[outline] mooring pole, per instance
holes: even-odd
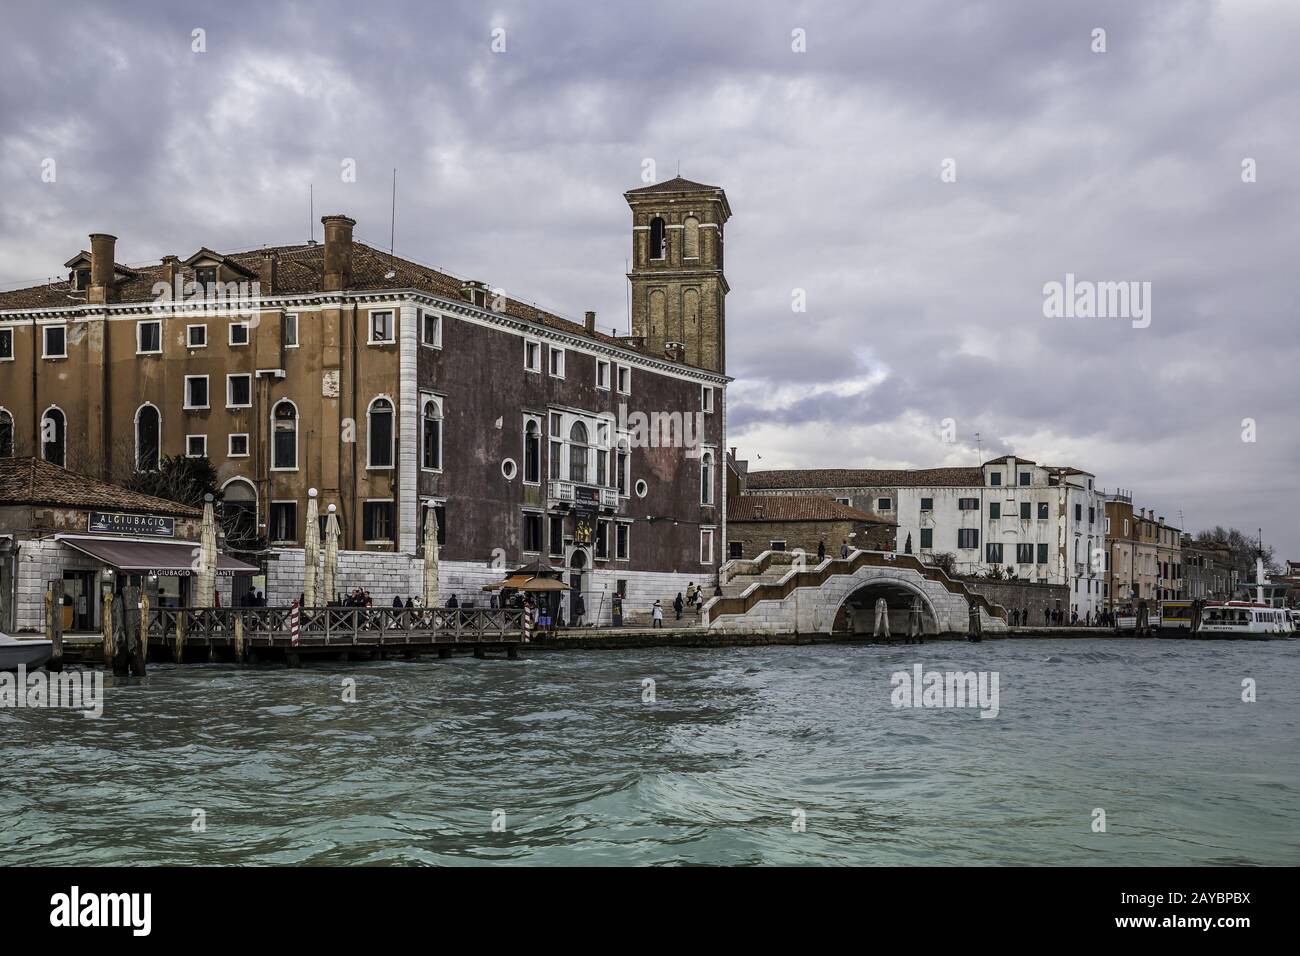
[[[45,667],[52,672],[62,671],[63,659],[63,644],[62,637],[63,581],[60,579],[50,580],[45,596],[46,612],[46,635],[52,645],[52,657]]]
[[[101,613],[101,628],[103,635],[102,658],[106,669],[113,668],[114,648],[112,615],[114,601],[111,591],[103,594]]]

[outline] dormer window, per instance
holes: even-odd
[[[91,271],[89,267],[76,269],[70,274],[70,279],[75,290],[84,291],[89,287],[91,276]]]
[[[201,288],[205,289],[216,284],[217,280],[217,268],[214,266],[203,266],[195,268],[195,281]]]

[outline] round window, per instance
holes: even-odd
[[[640,498],[645,498],[648,493],[648,483],[643,479],[638,479],[635,484],[635,493]]]
[[[512,480],[517,474],[517,464],[512,458],[505,458],[501,465],[501,471],[504,477],[508,480]]]

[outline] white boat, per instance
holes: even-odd
[[[52,641],[43,638],[23,639],[0,633],[0,670],[16,670],[21,664],[29,669],[44,665],[52,656]]]
[[[1254,639],[1261,640],[1287,638],[1296,632],[1289,611],[1257,602],[1227,601],[1207,604],[1202,608],[1200,618],[1195,628],[1194,637],[1213,639]]]

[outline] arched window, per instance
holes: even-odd
[[[665,224],[662,218],[657,216],[651,219],[650,226],[649,255],[650,259],[657,260],[665,259],[667,255],[667,248]]]
[[[251,549],[255,546],[257,537],[257,499],[256,492],[251,483],[241,477],[230,480],[222,489],[222,499],[219,506],[219,520],[229,546],[236,549],[247,548]]]
[[[136,412],[136,470],[141,472],[158,470],[160,462],[160,436],[161,428],[160,415],[157,408],[151,404],[145,403]]]
[[[442,412],[436,400],[429,398],[424,403],[422,418],[422,468],[438,470],[442,468]]]
[[[0,408],[0,457],[14,457],[14,425],[12,415],[6,410]]]
[[[386,398],[375,398],[367,411],[368,423],[368,468],[391,468],[393,464],[394,450],[393,406]]]
[[[42,416],[41,429],[41,442],[42,458],[61,467],[65,467],[66,455],[66,421],[63,411],[52,405]]]
[[[298,418],[296,407],[287,398],[274,405],[272,416],[273,443],[272,448],[272,469],[296,470],[297,466],[297,440]]]
[[[570,481],[586,483],[588,471],[588,432],[586,427],[580,420],[572,425],[570,433]]]
[[[530,419],[526,422],[524,446],[524,482],[540,483],[540,426],[536,420]]]
[[[700,224],[697,218],[690,216],[684,220],[683,253],[683,258],[699,258],[700,254]]]
[[[706,451],[701,456],[700,474],[701,478],[701,504],[713,504],[713,453]]]

